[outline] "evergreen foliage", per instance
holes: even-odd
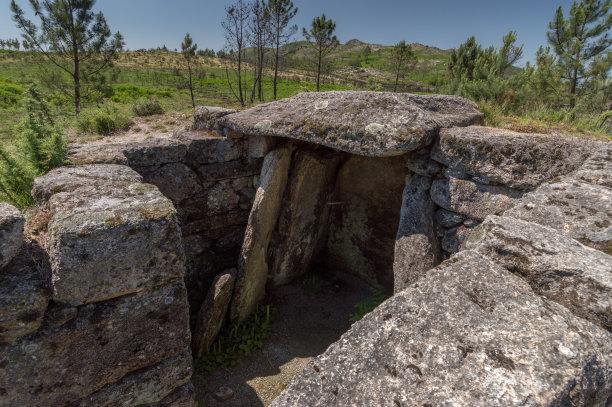
[[[303,28],[303,35],[311,44],[315,48],[317,57],[317,93],[320,89],[320,76],[322,69],[323,60],[339,43],[338,39],[333,33],[336,28],[336,24],[332,19],[327,19],[325,13],[322,16],[314,18],[311,24],[311,29],[307,31],[306,28]]]
[[[187,63],[188,68],[189,80],[189,88],[192,102],[192,106],[195,110],[195,103],[193,91],[192,72],[191,65],[192,61],[195,57],[195,53],[197,49],[197,44],[194,44],[192,39],[189,33],[187,33],[181,45],[181,51]]]

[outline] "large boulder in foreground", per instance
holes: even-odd
[[[612,344],[609,333],[597,326],[574,315],[563,307],[534,294],[526,282],[476,253],[465,250],[430,272],[406,290],[394,296],[358,322],[323,354],[313,360],[273,403],[272,407],[291,406],[439,406],[446,405],[469,406],[489,406],[548,405],[552,406],[605,405],[612,392]]]
[[[543,182],[568,173],[582,165],[585,159],[594,151],[595,143],[575,138],[542,134],[527,134],[489,127],[471,126],[465,128],[455,127],[441,130],[439,141],[432,150],[432,157],[463,177],[467,174],[486,184],[500,184],[523,190],[531,190]]]
[[[12,206],[4,203],[0,203],[0,270],[2,269],[18,254],[23,242],[23,232],[25,221],[24,217],[19,210]]]
[[[251,135],[283,137],[306,141],[349,153],[367,156],[382,156],[397,155],[429,145],[441,128],[477,124],[482,121],[483,115],[479,112],[475,103],[457,96],[400,94],[384,92],[361,92],[331,91],[330,92],[302,93],[293,97],[269,103],[262,104],[250,109],[227,115],[217,120],[217,124],[235,132]]]

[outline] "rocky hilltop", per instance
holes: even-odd
[[[173,138],[76,146],[70,157],[71,163],[36,180],[32,193],[39,210],[27,226],[20,212],[5,204],[0,208],[0,406],[36,406],[192,406],[191,359],[212,343],[224,322],[244,320],[269,291],[298,279],[315,265],[344,271],[393,296],[355,325],[304,369],[278,397],[273,406],[434,405],[606,406],[612,398],[612,196],[611,192],[612,150],[608,144],[541,134],[525,134],[478,126],[483,117],[472,102],[454,96],[426,96],[365,92],[327,92],[297,96],[240,112],[212,107],[196,108],[192,127],[178,130]]]

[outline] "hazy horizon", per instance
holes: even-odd
[[[427,2],[379,0],[375,6],[363,0],[293,0],[299,10],[294,22],[300,28],[293,41],[302,40],[301,28],[309,26],[313,18],[324,13],[337,23],[336,35],[342,43],[356,38],[363,42],[385,45],[392,45],[402,40],[445,49],[456,48],[472,34],[484,47],[501,45],[502,36],[512,29],[518,32],[518,45],[524,44],[524,58],[517,64],[523,66],[526,61],[533,61],[538,47],[546,44],[545,33],[557,7],[561,5],[567,14],[572,0],[547,0],[535,2],[525,0],[505,1],[472,0],[459,2],[446,0]],[[165,45],[170,49],[179,48],[185,33],[189,32],[200,49],[209,48],[216,50],[223,49],[224,40],[221,22],[224,15],[224,9],[231,1],[209,1],[181,0],[173,2],[137,0],[99,0],[94,8],[103,12],[113,32],[120,31],[124,37],[127,49],[156,48]],[[0,15],[0,39],[20,37],[20,33],[12,20],[8,0],[5,9]],[[18,4],[31,16],[29,2],[25,0],[17,0]]]

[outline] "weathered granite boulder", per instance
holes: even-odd
[[[431,197],[434,202],[441,207],[450,211],[465,215],[470,218],[475,220],[482,221],[488,214],[501,214],[506,210],[512,207],[521,196],[523,192],[502,186],[480,184],[469,180],[460,179],[453,177],[434,180],[431,189]]]
[[[472,176],[475,180],[484,184],[501,184],[521,190],[531,190],[543,182],[568,173],[579,167],[583,162],[595,150],[595,144],[581,139],[541,134],[525,134],[501,129],[476,126],[462,128],[456,127],[441,130],[439,141],[433,146],[431,157],[456,172]]]
[[[192,341],[191,348],[195,357],[199,357],[207,351],[214,341],[221,328],[226,316],[233,291],[237,270],[231,269],[218,275],[213,282],[203,303],[198,313],[194,329],[192,335]]]
[[[571,176],[576,179],[584,182],[601,185],[612,189],[612,143],[608,142],[599,145],[596,152],[578,169]]]
[[[464,248],[464,244],[466,240],[471,233],[473,229],[472,227],[466,227],[464,224],[451,228],[445,231],[441,237],[440,243],[442,250],[450,254],[456,253]]]
[[[406,176],[406,185],[403,193],[401,215],[396,239],[393,269],[394,279],[394,293],[399,292],[411,284],[440,262],[441,256],[439,245],[434,226],[434,217],[435,207],[430,198],[429,191],[432,182],[431,178],[414,174]]]
[[[115,383],[116,389],[138,390],[134,396],[141,400],[157,401],[156,396],[164,397],[163,391],[178,387],[189,378],[189,353],[178,363],[182,373],[174,375],[175,366],[160,374],[150,371],[143,371],[160,363],[175,363],[168,361],[187,352],[190,339],[187,298],[184,283],[180,281],[155,291],[149,291],[121,297],[107,301],[73,307],[53,303],[48,309],[41,329],[17,342],[0,346],[0,392],[3,400],[14,406],[44,406],[77,405],[83,397],[102,391],[90,405],[105,405],[105,386]],[[137,383],[131,388],[129,374],[149,376],[139,389]],[[129,399],[129,394],[112,394],[121,401]]]
[[[241,321],[249,315],[264,295],[268,272],[267,253],[271,235],[276,225],[280,211],[282,200],[287,183],[293,150],[291,146],[283,145],[272,151],[265,157],[261,174],[260,182],[249,218],[238,262],[238,271],[231,308],[230,317],[232,321]]]
[[[185,165],[181,163],[170,163],[163,166],[146,177],[146,181],[158,187],[162,194],[177,204],[194,195],[202,191],[202,188],[195,172]]]
[[[7,267],[0,270],[0,342],[11,342],[35,331],[41,326],[44,314],[50,298],[50,292],[45,277],[33,259],[29,245],[23,245],[19,254]]]
[[[541,295],[566,307],[575,314],[603,327],[612,333],[612,257],[596,250],[587,247],[553,229],[533,223],[509,217],[489,216],[469,237],[467,247],[480,253],[500,264],[506,269],[527,281],[535,293]]]
[[[138,167],[148,167],[183,161],[188,148],[181,142],[173,139],[157,138],[153,138],[148,140],[137,142],[100,144],[76,146],[72,147],[68,159],[72,165],[103,164],[113,164],[128,165],[133,168]]]
[[[323,354],[308,364],[300,376],[295,378],[271,406],[359,406],[372,405],[395,406],[428,406],[449,405],[468,406],[605,405],[612,391],[612,344],[609,333],[597,326],[574,315],[563,307],[534,294],[528,284],[478,253],[464,251],[432,270],[406,290],[394,296],[358,322]]]
[[[249,157],[254,158],[263,158],[269,152],[277,145],[278,139],[273,137],[259,136],[252,136],[248,138],[248,142],[247,153]]]
[[[176,389],[162,400],[158,403],[154,403],[146,405],[140,407],[193,407],[198,405],[194,403],[194,387],[191,381],[186,383],[186,384]]]
[[[19,253],[23,240],[23,232],[25,221],[24,217],[19,210],[12,206],[4,203],[0,203],[0,271],[11,262],[12,259]]]
[[[253,108],[225,116],[217,121],[218,124],[232,131],[249,135],[286,137],[322,145],[354,154],[369,156],[381,156],[398,155],[430,145],[441,127],[462,126],[481,123],[483,116],[472,101],[456,96],[434,95],[423,96],[419,95],[375,92],[354,92],[333,91],[329,92],[302,93],[287,99],[259,105]]]
[[[191,127],[191,130],[217,130],[217,126],[216,124],[218,119],[232,113],[236,112],[236,110],[213,106],[197,106],[194,110],[193,115],[194,121]]]
[[[443,209],[439,209],[435,215],[435,219],[438,224],[446,228],[451,228],[459,225],[463,223],[467,218],[466,216],[453,212]]]
[[[568,177],[564,177],[552,183],[542,186],[536,190],[524,196],[521,202],[504,215],[521,219],[550,227],[587,245],[612,255],[612,190],[602,185],[590,184]]]
[[[329,232],[325,257],[325,265],[329,268],[352,274],[371,284],[392,293],[394,284],[393,265],[395,246],[402,205],[402,194],[404,190],[407,171],[405,165],[405,157],[364,157],[352,155],[340,167],[336,180],[336,189],[331,208]]]
[[[412,152],[408,157],[407,162],[407,166],[409,170],[415,173],[420,175],[432,177],[441,173],[442,167],[439,163],[431,159],[430,154],[430,148],[425,148],[420,150]]]
[[[209,164],[237,160],[243,157],[245,146],[245,141],[237,139],[223,137],[215,133],[206,131],[179,131],[173,136],[179,141],[187,146],[186,164],[195,167],[202,164]]]
[[[249,160],[245,159],[238,160],[220,163],[206,164],[201,166],[197,169],[197,173],[201,180],[205,182],[217,181],[221,180],[241,178],[251,176],[259,175],[262,164],[262,159],[253,159]]]
[[[71,166],[60,167],[54,170],[51,175],[46,175],[35,179],[33,183],[32,195],[37,204],[42,206],[47,203],[51,196],[57,193],[64,192],[71,192],[85,185],[90,186],[101,186],[110,184],[120,187],[142,182],[142,177],[129,167],[121,165],[114,165],[93,165]]]
[[[175,210],[171,202],[161,194],[157,188],[148,184],[126,182],[123,178],[116,176],[117,166],[107,165],[96,165],[91,172],[100,176],[90,182],[88,177],[79,178],[80,185],[68,192],[64,190],[51,196],[48,203],[52,216],[48,224],[48,240],[47,249],[51,265],[51,286],[54,300],[71,303],[75,305],[108,299],[171,283],[182,278],[184,273],[184,254]],[[56,174],[63,176],[64,170],[59,168],[38,179],[36,185],[51,187]],[[119,183],[113,182],[117,178],[122,178]],[[120,175],[126,172],[121,168]]]
[[[270,278],[276,286],[290,283],[310,270],[315,252],[321,245],[321,241],[325,235],[329,217],[329,202],[334,187],[335,177],[340,157],[320,154],[306,150],[298,150],[294,155],[292,167],[278,222],[278,229],[270,250]]]

